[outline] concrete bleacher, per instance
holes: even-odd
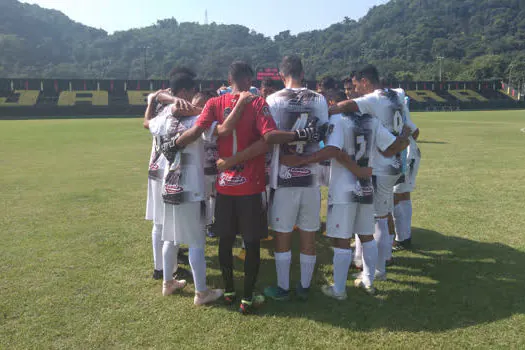
[[[0,118],[23,116],[98,115],[110,115],[137,116],[143,114],[147,96],[150,92],[169,87],[168,81],[162,80],[151,81],[133,80],[91,80],[39,79],[0,79]],[[488,109],[525,108],[525,102],[517,101],[503,91],[501,82],[447,82],[443,83],[429,82],[413,82],[390,84],[392,88],[404,88],[411,101],[411,109],[416,111]],[[225,81],[199,81],[199,89],[218,89]],[[308,86],[315,86],[315,82],[308,82]]]

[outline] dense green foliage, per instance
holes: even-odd
[[[0,5],[0,76],[22,77],[145,78],[163,78],[175,64],[193,65],[202,78],[225,78],[228,63],[238,58],[251,62],[255,68],[275,66],[283,54],[298,53],[304,57],[309,79],[329,74],[341,77],[358,64],[369,62],[377,64],[387,76],[403,80],[430,80],[439,78],[439,64],[436,58],[442,56],[443,79],[459,79],[464,80],[514,77],[513,81],[525,80],[525,0],[393,0],[385,5],[375,7],[358,22],[345,17],[341,22],[324,29],[292,35],[288,30],[270,38],[239,25],[200,25],[196,23],[179,23],[174,19],[161,20],[153,26],[110,34],[73,22],[60,12],[42,9],[35,5],[22,4],[15,0],[4,0]]]

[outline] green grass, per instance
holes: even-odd
[[[331,254],[327,240],[320,235],[318,265],[311,299],[307,304],[295,301],[284,304],[269,301],[257,316],[243,317],[225,306],[194,308],[191,285],[182,296],[161,297],[161,283],[151,280],[151,224],[143,220],[146,194],[146,169],[151,139],[138,119],[82,120],[0,121],[0,243],[0,348],[235,348],[473,348],[523,348],[525,344],[525,205],[525,133],[519,131],[525,127],[525,111],[498,112],[416,113],[414,119],[421,129],[422,165],[414,198],[414,251],[399,253],[388,282],[378,283],[379,294],[374,298],[348,285],[349,300],[342,302],[330,301],[320,294],[319,285],[331,278]],[[259,289],[275,281],[275,273],[270,241],[264,244]],[[209,283],[220,288],[216,241],[209,241],[207,249]],[[291,281],[296,281],[299,275],[296,262]],[[239,271],[243,262],[236,261]]]

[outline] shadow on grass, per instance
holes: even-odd
[[[396,254],[396,265],[389,269],[389,281],[377,283],[378,295],[372,297],[353,287],[349,277],[348,300],[340,302],[326,298],[320,291],[320,286],[332,277],[332,253],[329,240],[320,235],[318,239],[318,267],[312,284],[311,299],[306,303],[295,301],[281,303],[270,301],[260,310],[259,315],[304,318],[340,327],[363,331],[381,328],[402,331],[439,331],[461,328],[508,318],[515,314],[525,313],[525,269],[525,253],[499,243],[483,243],[461,238],[445,236],[437,232],[415,228],[414,237],[417,243],[413,251]],[[275,267],[273,259],[267,257],[262,263],[258,286],[262,287],[275,284]],[[291,287],[300,279],[299,264],[299,253],[293,255]],[[273,242],[263,242],[263,249],[272,249]],[[236,261],[236,269],[242,271],[242,261]],[[293,252],[298,252],[297,236]],[[214,260],[209,268],[218,268]]]

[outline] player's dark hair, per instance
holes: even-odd
[[[333,90],[327,94],[327,97],[332,101],[336,103],[338,103],[347,99],[346,94],[341,90]]]
[[[325,91],[336,89],[336,81],[333,77],[329,76],[327,76],[322,78],[319,84],[321,88]]]
[[[172,94],[174,95],[178,94],[181,90],[185,89],[190,90],[196,88],[195,76],[194,74],[182,73],[177,73],[170,77],[170,86]]]
[[[254,76],[254,72],[252,68],[245,62],[241,61],[235,61],[230,65],[229,70],[229,76],[233,82],[237,82],[244,78],[251,78]]]
[[[196,76],[196,73],[191,69],[187,67],[176,67],[172,69],[169,74],[169,79],[171,80],[172,77],[179,74],[186,74],[192,76],[195,80]]]
[[[290,77],[295,80],[301,79],[301,75],[302,75],[304,71],[302,62],[300,57],[296,55],[290,55],[284,57],[279,67],[281,73],[286,77]]]
[[[362,68],[356,72],[355,77],[358,80],[365,79],[369,80],[372,84],[379,84],[380,80],[379,79],[379,73],[376,67],[372,65],[367,65]]]

